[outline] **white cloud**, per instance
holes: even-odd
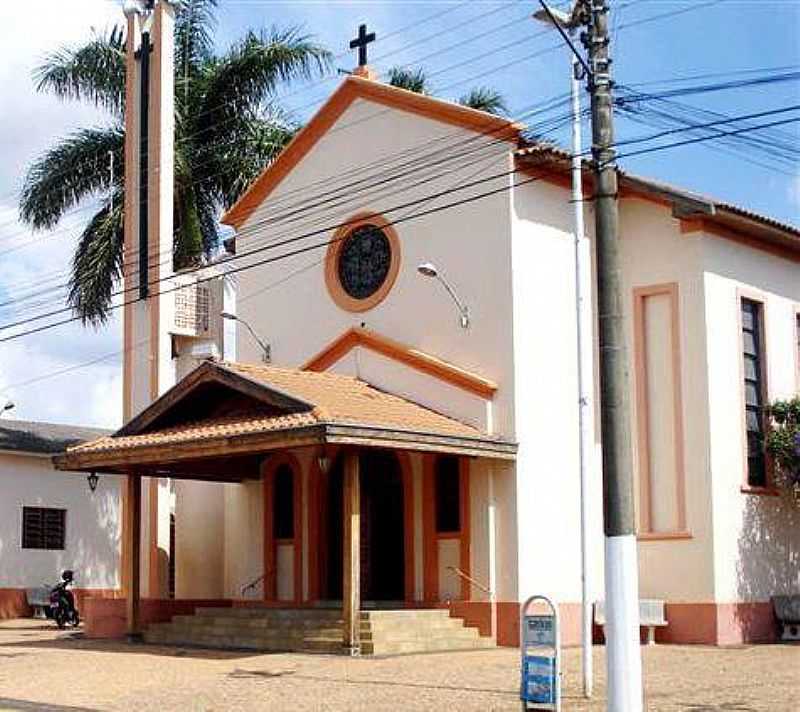
[[[787,189],[787,195],[791,205],[800,208],[800,174],[790,179]]]
[[[0,101],[6,110],[0,112],[0,133],[3,137],[3,160],[0,164],[0,254],[0,268],[0,303],[20,296],[28,289],[53,287],[64,281],[56,276],[68,272],[73,250],[86,218],[92,213],[91,206],[67,217],[53,232],[34,235],[17,221],[16,193],[27,166],[57,139],[82,126],[106,123],[110,119],[93,107],[67,103],[36,92],[32,73],[45,55],[63,45],[84,42],[90,37],[93,27],[101,30],[123,20],[118,3],[107,0],[29,0],[25,2],[0,2],[0,44],[5,48],[0,66]],[[85,368],[75,369],[80,364],[122,350],[121,321],[116,315],[109,325],[98,332],[74,323],[0,344],[0,396],[8,396],[17,404],[12,417],[28,419],[114,427],[121,419],[121,356],[117,356]],[[0,324],[31,316],[20,303],[0,309]],[[64,306],[63,293],[47,292],[47,308],[57,309]],[[20,384],[68,369],[74,370],[27,385]]]

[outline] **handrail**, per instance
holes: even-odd
[[[269,572],[264,572],[241,588],[241,595],[244,596],[247,591],[251,590],[256,588],[256,586],[265,580]]]
[[[467,574],[459,568],[455,566],[447,566],[446,568],[453,571],[459,576],[471,583],[472,585],[481,590],[485,593],[492,597],[494,596],[494,592],[490,589],[483,585]]]

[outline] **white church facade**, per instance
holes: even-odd
[[[446,608],[502,645],[517,645],[520,601],[541,593],[559,602],[565,645],[580,640],[581,580],[578,386],[574,234],[566,158],[556,150],[524,141],[521,125],[379,83],[366,73],[347,77],[292,142],[222,219],[236,232],[236,254],[195,275],[167,276],[162,288],[126,310],[126,424],[118,434],[72,449],[58,462],[62,468],[128,474],[123,560],[131,602],[105,601],[98,635],[192,610],[192,600],[220,605],[310,608],[342,605],[346,618],[363,607]],[[658,640],[721,644],[770,639],[775,632],[769,596],[799,591],[797,510],[773,486],[768,462],[754,448],[752,410],[800,390],[800,231],[727,204],[633,176],[620,174],[620,239],[636,483],[640,597],[666,600],[667,624]],[[589,578],[594,601],[603,599],[602,483],[596,378],[591,374],[593,450],[590,454]],[[168,539],[169,490],[175,486],[175,600],[168,600],[159,551]],[[137,250],[136,214],[131,212],[127,249]],[[149,247],[158,256],[171,229],[163,229]],[[194,326],[185,325],[186,302],[192,302]],[[585,203],[586,224],[593,224],[591,200]],[[593,266],[590,229],[585,248]]]

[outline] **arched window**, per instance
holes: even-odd
[[[276,469],[274,477],[273,512],[273,536],[275,540],[285,540],[294,538],[294,472],[288,464],[282,464]]]

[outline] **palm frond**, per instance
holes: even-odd
[[[110,177],[108,169],[108,152],[113,152],[117,169],[114,182],[120,185],[124,174],[124,133],[121,127],[83,129],[71,135],[49,150],[30,166],[24,180],[20,202],[20,218],[35,229],[49,229],[56,225],[67,210],[94,194],[109,189]]]
[[[122,276],[124,248],[123,211],[124,199],[122,189],[115,192],[113,213],[107,201],[94,216],[82,234],[73,258],[68,302],[84,325],[100,326],[108,321],[113,293]]]
[[[428,80],[424,70],[420,68],[414,70],[398,66],[394,66],[389,71],[389,84],[393,86],[417,93],[422,94],[428,94]]]
[[[37,91],[53,93],[62,100],[88,101],[117,115],[121,115],[124,106],[125,84],[125,32],[121,26],[115,25],[109,30],[97,35],[88,43],[79,47],[65,46],[49,54],[33,72]]]
[[[175,47],[174,60],[175,64],[176,96],[179,102],[184,102],[193,80],[203,65],[213,57],[213,42],[212,31],[216,23],[214,12],[218,4],[218,0],[184,0],[177,8],[174,37]]]
[[[200,118],[199,127],[201,131],[212,130],[214,126],[232,116],[248,113],[255,114],[274,92],[278,85],[323,74],[329,70],[332,60],[331,53],[295,28],[283,29],[274,28],[260,33],[250,32],[211,67],[207,74],[207,84],[201,107],[197,106]]]
[[[494,89],[487,87],[478,87],[472,89],[469,93],[458,99],[458,103],[465,106],[488,113],[498,115],[506,115],[508,110],[504,98],[500,92]]]
[[[202,184],[213,189],[217,200],[225,208],[229,208],[291,140],[299,126],[283,118],[278,120],[270,111],[267,118],[241,116],[228,122],[226,126],[228,139],[224,145],[220,143],[209,144],[204,156],[199,156],[197,172],[202,175]]]

